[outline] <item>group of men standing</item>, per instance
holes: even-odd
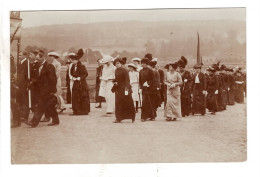
[[[59,118],[57,108],[62,112],[65,108],[64,100],[61,96],[61,77],[60,79],[61,64],[57,60],[60,56],[55,52],[51,52],[46,55],[43,50],[39,50],[35,51],[30,51],[29,56],[27,52],[21,52],[19,55],[19,62],[17,65],[17,70],[11,70],[11,80],[14,80],[11,83],[11,98],[12,123],[12,127],[19,127],[22,121],[32,127],[37,127],[44,114],[45,116],[42,122],[48,122],[51,120],[53,121],[47,125],[50,126],[59,125]],[[33,117],[31,121],[29,121],[29,114],[30,110],[34,113]],[[15,68],[13,60],[11,55],[11,68]],[[16,72],[16,80],[14,75]]]

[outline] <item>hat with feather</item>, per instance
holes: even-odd
[[[84,53],[83,49],[79,49],[77,53],[71,53],[67,54],[69,55],[69,59],[70,58],[73,60],[77,60],[81,59],[84,54]]]
[[[178,62],[178,66],[182,68],[185,68],[188,62],[186,58],[183,56],[181,56],[181,58]]]

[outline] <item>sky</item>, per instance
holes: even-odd
[[[215,9],[170,9],[136,10],[101,10],[79,11],[21,11],[22,24],[24,28],[40,26],[44,25],[63,24],[83,23],[82,24],[101,22],[116,21],[130,21],[134,20],[141,21],[163,21],[186,20],[246,20],[246,8],[229,8]]]

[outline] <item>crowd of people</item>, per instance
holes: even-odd
[[[220,111],[226,110],[228,105],[234,105],[235,103],[243,103],[246,90],[246,75],[240,67],[233,68],[229,68],[219,62],[208,67],[205,72],[202,69],[202,64],[198,63],[190,71],[185,68],[189,61],[183,56],[177,61],[166,64],[165,69],[160,69],[157,58],[153,58],[152,54],[147,53],[142,59],[134,57],[128,65],[126,57],[122,58],[118,57],[114,58],[108,55],[103,55],[103,58],[98,59],[98,66],[96,76],[96,86],[95,93],[96,104],[95,108],[102,108],[102,103],[106,101],[106,114],[115,114],[115,119],[113,123],[119,123],[125,119],[130,119],[135,122],[136,113],[141,110],[141,122],[150,121],[155,121],[157,117],[157,109],[163,106],[165,121],[176,121],[178,118],[197,114],[206,115],[206,109],[213,115]],[[46,54],[41,50],[38,51],[32,51],[28,54],[23,51],[20,56],[20,60],[17,66],[17,73],[14,64],[14,59],[11,55],[11,93],[12,127],[19,127],[22,121],[32,127],[37,127],[40,121],[49,122],[48,126],[59,125],[59,114],[65,110],[65,104],[61,94],[61,76],[60,78],[61,65],[57,60],[60,56],[58,53],[53,51]],[[66,83],[67,91],[67,103],[71,103],[72,107],[73,115],[88,115],[90,112],[90,102],[89,89],[87,81],[88,72],[85,65],[81,63],[80,59],[84,54],[83,50],[81,49],[77,52],[67,53],[67,64]],[[30,109],[33,113],[33,117],[29,122],[29,115]]]

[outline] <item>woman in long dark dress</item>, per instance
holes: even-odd
[[[196,114],[200,114],[204,116],[206,112],[206,97],[205,99],[206,91],[206,78],[205,74],[202,73],[201,70],[202,65],[198,64],[197,63],[194,67],[194,68],[196,71],[196,72],[193,77],[192,88],[193,101],[192,104],[192,115]]]
[[[182,79],[183,83],[180,88],[181,92],[181,107],[182,117],[189,116],[191,112],[191,93],[192,77],[189,71],[185,70],[185,68],[187,64],[188,61],[187,60],[183,55],[180,60],[178,62],[178,66]]]
[[[216,94],[218,93],[218,82],[215,75],[216,67],[211,67],[207,69],[209,72],[209,74],[207,78],[207,93],[206,106],[210,113],[214,115],[215,115],[216,112],[218,107],[217,102],[217,98]]]
[[[80,49],[75,57],[72,57],[72,62],[73,64],[71,68],[71,75],[73,78],[74,82],[72,90],[72,104],[73,114],[76,115],[87,115],[90,111],[90,105],[89,90],[88,85],[86,81],[86,77],[88,76],[88,72],[87,72],[86,68],[79,60],[83,55],[83,51],[84,50]]]
[[[111,92],[115,92],[115,112],[116,120],[112,123],[120,123],[122,120],[127,119],[132,119],[132,122],[136,121],[135,120],[135,112],[134,103],[132,97],[132,91],[130,83],[129,74],[127,70],[123,65],[124,61],[119,58],[114,61],[114,65],[116,66],[115,75],[114,85]]]
[[[238,67],[234,75],[236,76],[234,76],[235,84],[235,101],[238,103],[244,103],[244,77],[242,76],[241,69],[242,68]]]

